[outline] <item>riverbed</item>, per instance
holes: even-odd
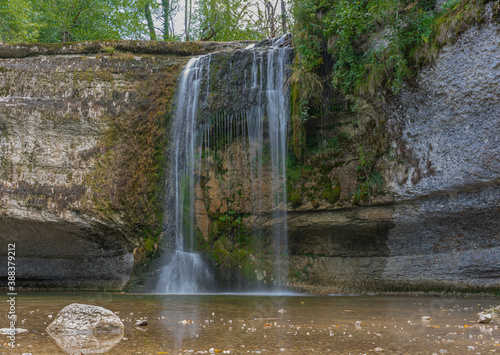
[[[7,335],[1,335],[0,354],[64,354],[68,353],[145,354],[292,354],[327,354],[403,353],[450,354],[500,352],[500,331],[496,323],[485,325],[475,324],[477,313],[487,308],[500,304],[500,299],[486,298],[360,296],[245,295],[155,295],[107,293],[20,293],[16,299],[17,327],[28,331],[16,335],[16,348],[7,347]],[[105,336],[69,336],[53,338],[44,330],[61,309],[70,303],[85,303],[104,307],[116,313],[125,325],[125,333]],[[9,327],[6,313],[9,303],[1,302],[2,318],[0,328]],[[149,324],[144,327],[134,327],[135,322],[145,318]]]

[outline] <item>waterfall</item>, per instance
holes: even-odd
[[[203,203],[200,196],[202,178],[213,177],[214,165],[224,165],[226,173],[225,180],[227,184],[225,191],[234,191],[236,187],[247,183],[250,194],[248,211],[240,215],[242,196],[241,190],[233,200],[226,198],[223,207],[227,213],[237,214],[238,221],[249,214],[259,216],[269,213],[272,217],[272,231],[274,284],[278,285],[286,283],[287,266],[286,187],[285,171],[289,109],[286,81],[291,58],[291,49],[283,44],[285,37],[281,37],[264,46],[255,46],[231,53],[222,52],[191,59],[182,72],[176,95],[176,105],[172,129],[171,146],[169,150],[170,174],[165,217],[165,234],[175,250],[165,258],[156,291],[160,293],[195,293],[216,291],[214,274],[206,260],[197,251],[197,244],[200,239],[196,215]],[[268,153],[270,158],[271,181],[264,179],[263,167]],[[210,69],[230,74],[235,82],[218,78]],[[248,63],[243,72],[231,65],[235,64]],[[247,166],[233,158],[244,156]],[[266,189],[271,191],[270,196],[263,196]],[[272,186],[263,186],[265,180]],[[269,151],[263,152],[267,143]],[[241,289],[236,284],[233,290]],[[270,201],[265,203],[267,197]]]
[[[175,241],[174,245],[176,249],[174,253],[168,256],[162,269],[156,291],[160,293],[197,293],[210,291],[214,282],[214,278],[205,260],[195,252],[194,219],[194,189],[200,165],[200,161],[198,149],[199,145],[199,131],[197,125],[198,98],[206,62],[210,60],[209,55],[191,59],[182,72],[177,94],[177,101],[172,132],[172,143],[170,151],[172,168],[169,181],[174,183],[173,189],[167,195],[167,215],[174,220],[167,221],[168,225],[166,230],[168,234],[173,234]]]

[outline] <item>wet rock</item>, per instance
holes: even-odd
[[[491,313],[487,313],[483,312],[478,314],[478,319],[477,323],[490,323],[492,320],[492,315]]]
[[[144,319],[140,320],[137,320],[134,326],[138,327],[142,326],[146,326],[148,325],[148,321]]]
[[[101,307],[91,305],[74,303],[67,306],[60,311],[55,319],[45,330],[51,335],[66,334],[66,335],[79,334],[110,333],[123,333],[124,326],[120,318],[111,311]]]

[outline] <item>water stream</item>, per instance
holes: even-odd
[[[227,169],[235,175],[231,188],[245,181],[250,183],[251,197],[251,214],[263,214],[263,190],[269,189],[272,193],[267,204],[271,206],[274,280],[276,287],[285,284],[288,264],[286,202],[286,184],[285,171],[289,110],[286,80],[291,57],[291,48],[284,46],[285,37],[281,37],[264,46],[242,50],[235,54],[245,59],[251,58],[251,70],[248,76],[238,84],[245,88],[248,96],[254,98],[247,106],[235,108],[230,105],[224,110],[207,115],[207,103],[213,94],[211,86],[211,64],[221,60],[217,53],[190,59],[181,75],[176,97],[176,106],[172,131],[172,145],[169,151],[171,164],[169,181],[172,186],[167,190],[166,221],[165,233],[173,242],[169,244],[176,250],[165,258],[156,291],[160,293],[199,293],[216,291],[214,274],[210,266],[197,251],[196,208],[199,197],[200,178],[203,169],[208,169],[207,156],[215,154],[227,164]],[[271,181],[263,180],[264,148],[267,144],[269,148],[271,171]],[[244,152],[230,153],[237,138],[245,142],[241,146]],[[242,169],[237,161],[244,154],[250,166],[248,170]],[[240,290],[238,285],[233,285],[233,290]]]

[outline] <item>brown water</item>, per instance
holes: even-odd
[[[167,296],[161,295],[125,295],[106,293],[21,294],[16,299],[17,327],[29,330],[16,336],[16,349],[7,348],[7,335],[1,335],[0,354],[62,354],[75,352],[77,342],[101,346],[101,350],[86,351],[82,353],[131,354],[205,354],[216,353],[245,354],[308,354],[313,353],[356,354],[375,353],[472,354],[500,352],[500,331],[495,323],[482,326],[474,324],[477,312],[500,303],[498,299],[443,298],[435,297],[379,297],[331,296],[327,297],[232,295]],[[121,336],[86,339],[70,337],[55,340],[45,332],[45,328],[63,307],[73,302],[97,305],[113,310],[125,323],[125,333]],[[0,328],[8,327],[6,301],[0,304]],[[142,330],[134,327],[136,319],[146,318],[150,324]],[[422,321],[423,316],[431,317],[430,321]]]

